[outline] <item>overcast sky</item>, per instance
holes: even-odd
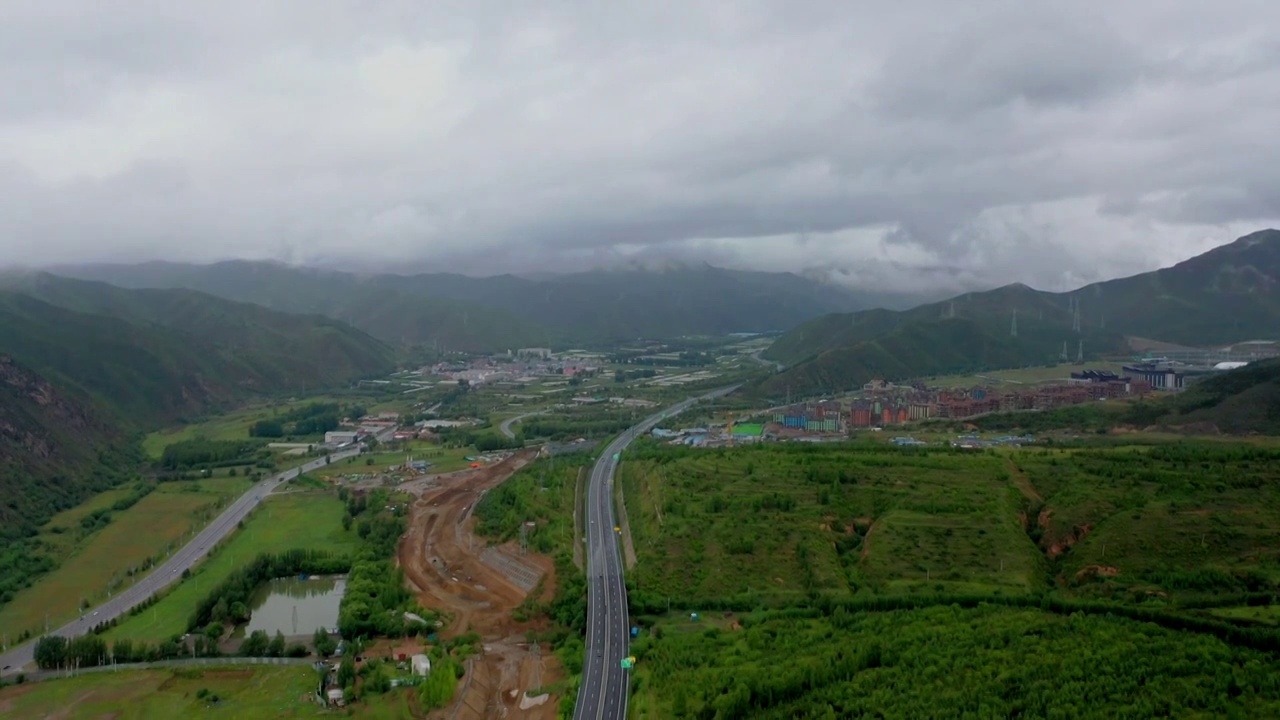
[[[1280,4],[1273,0],[1019,1],[676,1],[342,0],[175,2],[168,0],[9,0],[0,4],[0,257],[10,263],[257,258],[474,273],[584,268],[631,258],[676,258],[744,268],[833,271],[868,288],[906,282],[969,288],[1020,281],[1046,289],[1165,266],[1253,230],[1280,225],[1280,35]]]

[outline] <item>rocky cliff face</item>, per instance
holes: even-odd
[[[96,466],[113,445],[124,442],[120,433],[102,419],[89,401],[64,394],[45,378],[23,366],[7,355],[0,355],[0,537],[16,537],[28,532],[58,510],[68,507],[90,492],[110,486],[117,478],[111,473],[100,472]]]

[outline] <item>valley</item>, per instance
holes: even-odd
[[[904,311],[877,310],[812,318],[779,335],[697,334],[622,340],[572,319],[587,347],[568,348],[558,331],[529,325],[499,352],[442,350],[443,325],[396,343],[387,327],[303,290],[262,307],[201,295],[201,277],[220,277],[246,292],[253,273],[297,284],[294,270],[230,266],[174,270],[185,289],[129,289],[38,274],[9,285],[0,307],[4,359],[0,434],[17,499],[6,512],[23,521],[3,559],[1,617],[10,651],[0,683],[42,667],[24,687],[0,688],[0,708],[41,708],[68,697],[113,713],[138,692],[177,707],[164,687],[207,680],[232,707],[255,708],[258,682],[294,687],[296,668],[255,667],[254,661],[310,657],[324,664],[281,710],[302,717],[334,698],[357,717],[571,717],[585,682],[602,670],[601,632],[611,633],[625,670],[596,696],[612,717],[816,717],[996,714],[1265,716],[1278,709],[1276,596],[1280,588],[1280,448],[1273,408],[1280,365],[1264,342],[1200,348],[1141,339],[1169,334],[1126,309],[1133,277],[1105,287],[1116,314],[1094,321],[1082,299],[1012,286]],[[335,627],[278,634],[248,632],[250,598],[273,580],[342,577]],[[1223,285],[1198,290],[1215,256],[1260,263],[1269,240],[1252,238],[1156,275],[1211,304]],[[599,606],[587,573],[616,539],[622,575],[615,604]],[[58,667],[104,665],[112,657],[182,665],[52,680]],[[462,282],[436,276],[462,306],[437,306],[443,323],[478,297]],[[609,443],[655,413],[656,423],[611,461]],[[393,307],[418,292],[390,275],[376,281]],[[742,387],[665,417],[660,410],[719,388]],[[618,528],[589,530],[589,516],[613,501]],[[1077,362],[1063,361],[1059,339],[1064,321],[1081,349]],[[476,317],[525,317],[509,298]],[[70,620],[78,636],[60,646],[44,634]],[[626,615],[588,633],[589,620],[619,605]],[[138,366],[122,362],[125,340],[141,348]],[[1160,649],[1140,659],[1122,649],[1136,644]],[[78,343],[97,355],[74,357],[60,349]],[[358,299],[346,277],[325,277]]]

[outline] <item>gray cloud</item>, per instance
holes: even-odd
[[[319,0],[199,3],[53,1],[6,4],[0,15],[0,257],[21,264],[105,260],[262,258],[481,273],[579,268],[669,258],[762,269],[817,270],[866,287],[920,285],[966,289],[1018,280],[1048,288],[1150,269],[1280,220],[1280,173],[1270,151],[1280,118],[1280,45],[1264,31],[1280,20],[1280,9],[1268,2],[1171,0],[1151,8],[1092,0],[1053,6],[1003,0],[886,2],[664,0],[605,4]]]

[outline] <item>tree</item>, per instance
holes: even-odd
[[[277,632],[270,642],[267,651],[267,655],[271,657],[283,657],[286,649],[286,641],[281,631],[277,630]]]
[[[259,657],[266,654],[271,641],[265,631],[261,630],[255,630],[242,644],[240,650],[241,655],[248,657]]]
[[[211,612],[211,618],[218,622],[230,621],[230,613],[228,605],[225,598],[220,598],[214,606]]]
[[[225,631],[223,624],[215,621],[210,623],[205,627],[204,634],[207,637],[215,641],[221,638]]]
[[[316,653],[322,657],[330,657],[336,649],[336,643],[324,628],[317,628],[313,636],[313,643]]]
[[[420,700],[425,709],[429,710],[445,707],[452,698],[457,682],[453,659],[446,655],[438,660],[420,689]]]
[[[46,636],[39,639],[34,650],[34,658],[39,668],[44,669],[54,669],[63,665],[67,658],[67,648],[68,642],[66,638],[59,636]]]
[[[276,438],[283,437],[285,434],[283,426],[281,422],[274,420],[262,420],[253,424],[250,428],[249,433],[250,437]]]
[[[356,672],[353,659],[352,654],[348,654],[343,657],[337,673],[337,684],[344,689],[352,685],[356,676]]]

